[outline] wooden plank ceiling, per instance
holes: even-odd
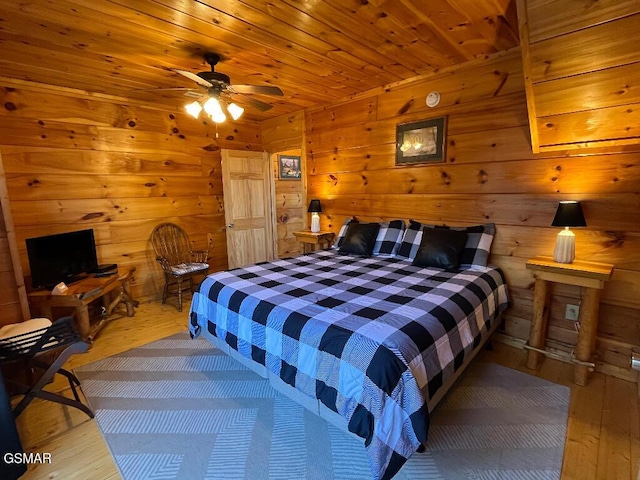
[[[215,52],[223,58],[215,70],[230,76],[231,84],[278,85],[284,92],[284,97],[255,96],[260,100],[273,104],[274,108],[265,113],[249,108],[246,115],[258,121],[311,106],[333,102],[362,92],[512,48],[518,44],[517,24],[513,0],[192,0],[0,0],[0,80],[15,79],[170,105],[183,105],[187,101],[182,90],[157,90],[178,87],[196,87],[195,83],[171,70],[180,69],[195,73],[210,70],[203,58],[204,52]]]

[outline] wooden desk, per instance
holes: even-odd
[[[85,340],[92,341],[98,332],[108,321],[108,317],[119,303],[125,303],[127,316],[131,317],[135,313],[134,308],[137,304],[131,294],[129,282],[132,278],[136,267],[120,267],[115,275],[104,277],[97,277],[93,274],[68,286],[68,291],[63,294],[53,294],[48,290],[39,290],[28,293],[29,306],[38,308],[43,316],[53,321],[52,308],[57,307],[70,307],[75,309],[75,322],[79,333]],[[89,316],[88,305],[95,300],[101,298],[107,315],[92,327]]]
[[[313,233],[307,230],[305,231],[298,231],[293,233],[297,240],[303,244],[304,253],[315,251],[319,248],[329,248],[331,245],[335,236],[333,232],[322,232]]]
[[[598,324],[599,305],[600,295],[605,283],[611,276],[614,265],[579,261],[575,261],[571,264],[555,263],[551,257],[537,257],[526,261],[526,267],[534,272],[535,282],[535,288],[533,308],[533,316],[529,340],[529,346],[539,350],[544,350],[545,346],[550,295],[549,282],[580,286],[583,292],[578,319],[580,326],[575,354],[574,382],[579,385],[586,385],[589,371],[589,367],[595,347],[595,342]],[[536,350],[528,350],[527,367],[533,369],[538,369],[544,353]]]

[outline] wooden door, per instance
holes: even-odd
[[[274,259],[274,230],[272,174],[267,154],[263,152],[239,151],[222,149],[222,169],[227,245],[229,268],[235,268],[258,262]]]

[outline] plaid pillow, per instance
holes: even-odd
[[[492,242],[495,235],[495,223],[464,227],[453,227],[424,224],[410,220],[410,224],[406,231],[401,245],[396,256],[414,260],[422,239],[422,228],[444,228],[459,231],[463,231],[467,233],[467,241],[460,257],[460,268],[479,267],[486,267]]]
[[[380,222],[380,227],[373,250],[372,255],[385,256],[391,256],[395,255],[400,247],[405,229],[405,224],[403,220],[395,220],[387,222]]]
[[[422,228],[427,226],[413,220],[409,220],[409,225],[405,231],[400,245],[395,256],[412,260],[414,260],[422,239]],[[433,225],[428,227],[434,227]]]

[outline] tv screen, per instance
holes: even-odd
[[[93,228],[72,232],[26,239],[27,252],[31,271],[33,288],[52,288],[60,282],[71,283],[77,280],[81,274],[88,273],[96,270],[98,266]]]

